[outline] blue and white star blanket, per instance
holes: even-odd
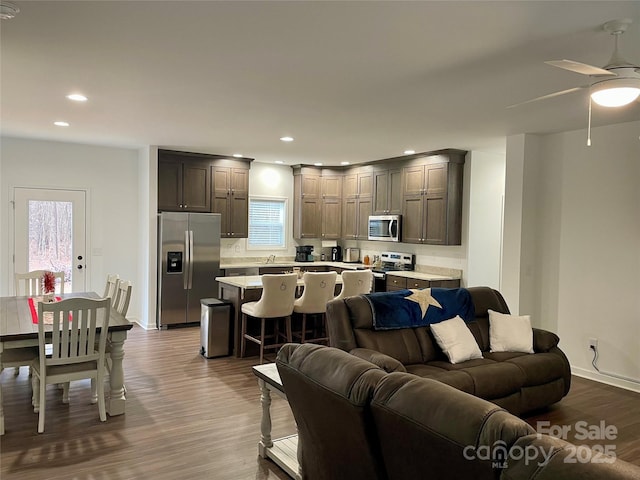
[[[469,290],[462,288],[427,288],[425,289],[408,289],[391,292],[383,292],[364,295],[371,306],[373,317],[373,326],[375,330],[385,330],[420,327],[450,319],[458,315],[466,322],[474,320],[475,314],[474,307]]]

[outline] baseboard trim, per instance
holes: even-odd
[[[579,377],[597,381],[597,382],[621,388],[635,392],[640,394],[640,384],[612,377],[578,367],[571,366],[571,370],[572,374]]]

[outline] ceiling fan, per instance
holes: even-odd
[[[630,104],[640,96],[640,67],[631,63],[622,57],[618,50],[618,42],[620,37],[633,21],[629,19],[609,21],[603,25],[603,29],[614,36],[615,44],[613,53],[607,65],[601,68],[570,60],[562,60],[546,61],[545,63],[552,66],[589,76],[593,79],[591,84],[556,92],[513,105],[509,106],[509,108],[582,90],[589,89],[591,98],[596,104],[607,107],[618,107]]]

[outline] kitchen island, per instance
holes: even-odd
[[[219,285],[219,294],[217,298],[231,302],[233,306],[233,352],[235,356],[239,358],[240,354],[240,344],[241,340],[240,335],[241,308],[242,304],[253,301],[258,301],[262,293],[262,275],[252,275],[248,276],[241,276],[219,277],[215,279]],[[342,279],[340,275],[336,276],[336,290],[339,292]],[[301,277],[298,281],[299,296],[304,283]]]

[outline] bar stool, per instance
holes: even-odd
[[[260,365],[263,361],[265,348],[279,348],[283,343],[278,343],[279,335],[277,319],[285,318],[286,337],[287,342],[291,342],[291,319],[298,277],[297,273],[289,274],[266,274],[261,276],[263,288],[259,301],[244,303],[241,307],[242,316],[241,329],[241,357],[245,356],[247,340],[257,343],[260,347]],[[256,337],[247,333],[247,317],[259,318],[261,320],[260,335]],[[266,337],[265,333],[266,319],[276,319],[273,336],[275,343],[265,345]]]
[[[373,275],[371,270],[346,270],[341,273],[342,279],[342,288],[340,294],[334,298],[341,299],[347,297],[370,293],[372,288]]]
[[[302,319],[300,335],[300,343],[304,343],[308,341],[315,342],[327,341],[328,337],[324,336],[306,339],[306,331],[307,315],[320,315],[322,320],[322,330],[326,332],[325,323],[326,303],[332,299],[334,295],[337,273],[335,272],[307,272],[303,274],[304,290],[302,296],[294,302],[293,312],[302,314]]]

